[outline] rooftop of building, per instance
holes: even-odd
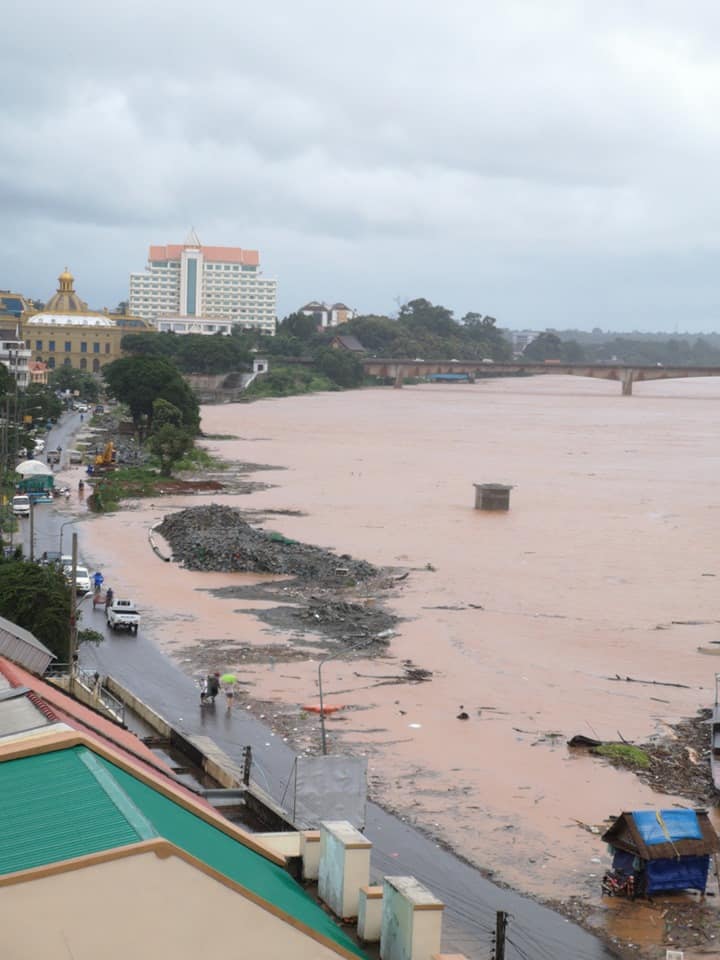
[[[75,865],[97,853],[130,847],[144,841],[163,840],[239,886],[254,902],[346,956],[365,956],[360,949],[286,871],[283,859],[222,818],[179,795],[122,758],[73,733],[63,732],[17,743],[0,743],[0,794],[3,798],[4,828],[0,852],[0,884],[20,874],[30,881],[34,869],[74,860]]]
[[[189,249],[196,249],[200,250],[205,261],[252,266],[259,266],[259,252],[255,250],[249,250],[232,247],[173,244],[165,245],[150,245],[148,259],[151,263],[173,260],[179,260],[184,250]]]

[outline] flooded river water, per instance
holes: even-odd
[[[284,535],[411,573],[388,600],[402,620],[383,659],[329,662],[322,673],[328,699],[346,705],[342,718],[328,724],[332,744],[368,754],[373,797],[408,817],[517,890],[548,898],[598,893],[607,855],[598,837],[584,829],[624,810],[683,801],[655,794],[631,774],[569,751],[564,742],[573,735],[641,741],[712,702],[714,672],[720,663],[706,653],[717,637],[719,564],[716,534],[720,510],[714,487],[720,459],[717,437],[720,379],[667,381],[636,385],[634,397],[622,397],[616,383],[548,376],[529,379],[356,391],[203,408],[203,431],[239,439],[208,442],[210,449],[225,459],[274,465],[254,478],[276,485],[248,496],[215,498],[220,502],[302,514],[273,516],[271,527]],[[112,578],[151,612],[148,625],[169,653],[212,638],[264,645],[284,640],[242,609],[261,603],[215,598],[207,590],[249,580],[240,575],[194,573],[159,563],[147,547],[147,526],[172,508],[211,501],[202,497],[174,497],[84,525],[89,556],[104,557],[113,542]],[[250,695],[304,721],[298,706],[317,696],[317,654],[307,661],[226,664],[252,683]],[[473,510],[475,482],[512,483],[509,513]],[[406,659],[434,674],[430,683],[377,686],[371,678],[397,674]],[[615,675],[687,685],[657,686],[614,680]]]

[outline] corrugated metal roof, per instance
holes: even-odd
[[[132,826],[83,759],[84,755],[95,756],[83,746],[4,762],[0,766],[0,821],[3,825],[0,837],[0,875],[6,874],[138,842],[142,837],[138,830]]]
[[[0,616],[0,654],[32,671],[42,674],[55,655],[29,631]]]

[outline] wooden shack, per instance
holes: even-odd
[[[710,859],[720,848],[720,842],[705,810],[672,809],[623,812],[603,835],[602,840],[609,844],[613,853],[613,870],[619,878],[633,877],[635,894],[651,896],[656,893],[689,889],[705,892]]]

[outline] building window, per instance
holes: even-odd
[[[93,359],[93,372],[99,372],[100,368],[100,363],[99,359]]]
[[[54,369],[55,367],[55,359],[54,357],[50,357],[47,362],[49,370],[50,369]]]
[[[111,346],[109,342],[106,342],[105,345],[105,354],[109,354]]]
[[[80,370],[84,371],[87,370],[87,359],[83,357],[80,361]]]
[[[98,342],[94,342],[96,343],[93,343],[93,353],[97,354],[98,353],[100,352],[100,345]]]
[[[50,340],[48,344],[48,349],[51,353],[55,351],[55,342],[54,340]]]
[[[67,353],[71,352],[72,346],[70,341],[65,341],[64,344],[64,351]]]
[[[71,365],[71,359],[69,358],[65,358],[63,362],[63,365],[67,367],[70,367]]]
[[[83,341],[80,345],[81,353],[86,353],[87,351],[87,342]]]
[[[36,343],[36,350],[38,351],[42,351],[43,349],[43,341],[41,340],[37,340]]]

